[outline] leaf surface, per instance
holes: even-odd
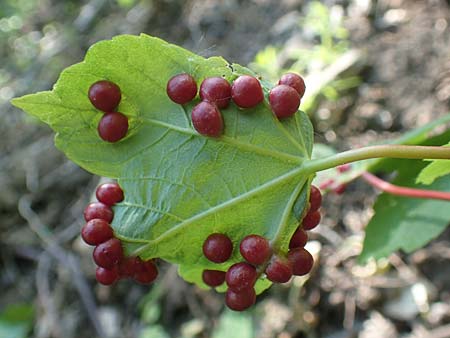
[[[225,134],[218,138],[209,138],[199,135],[191,125],[190,113],[198,99],[184,106],[173,103],[166,95],[166,83],[172,76],[181,73],[189,73],[200,83],[206,77],[221,76],[231,82],[241,74],[255,74],[240,65],[231,65],[218,56],[207,59],[156,38],[141,36],[119,36],[110,41],[102,41],[91,47],[84,61],[65,70],[52,91],[28,95],[13,101],[15,105],[49,124],[56,132],[56,145],[72,160],[92,173],[117,179],[125,194],[125,200],[114,207],[115,216],[112,223],[116,236],[122,240],[128,254],[138,254],[145,259],[159,257],[179,265],[182,276],[187,280],[202,285],[201,273],[204,268],[224,270],[235,262],[242,260],[237,247],[243,236],[253,233],[262,235],[273,241],[276,249],[286,253],[289,239],[299,222],[292,210],[305,186],[310,185],[310,178],[302,174],[301,164],[310,158],[313,141],[312,126],[307,116],[299,110],[295,116],[279,122],[271,112],[267,102],[270,85],[262,81],[266,97],[265,102],[252,109],[241,110],[233,104],[222,112],[225,126]],[[105,79],[120,85],[123,99],[117,109],[128,117],[130,128],[126,138],[113,144],[102,141],[98,136],[96,128],[102,114],[91,105],[87,93],[91,83]],[[202,254],[202,244],[206,237],[213,232],[225,233],[232,239],[235,246],[232,259],[220,265],[209,262]],[[261,290],[268,286],[265,280],[256,285]]]
[[[28,337],[29,332],[32,326],[34,317],[34,311],[33,307],[28,304],[11,304],[3,310],[0,314],[0,337],[17,338],[24,338]]]
[[[450,174],[450,165],[448,160],[434,160],[425,167],[419,174],[417,178],[417,183],[430,184],[434,182],[438,178]],[[446,145],[450,147],[450,143]]]

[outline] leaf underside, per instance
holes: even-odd
[[[204,58],[156,38],[144,35],[138,37],[125,35],[95,44],[88,52],[84,61],[63,71],[53,90],[13,99],[13,104],[49,124],[56,133],[56,146],[81,167],[95,174],[117,179],[125,194],[125,200],[114,207],[115,216],[112,223],[116,236],[121,239],[128,254],[136,253],[145,259],[158,257],[180,265],[180,273],[186,280],[205,286],[201,280],[201,270],[206,269],[226,270],[231,264],[242,260],[238,248],[240,240],[249,233],[263,235],[272,241],[276,250],[286,253],[290,237],[298,225],[298,220],[303,210],[311,177],[303,177],[300,165],[311,156],[313,137],[312,126],[307,116],[300,111],[290,118],[280,121],[274,117],[267,103],[268,85],[262,80],[266,97],[265,102],[252,109],[241,110],[233,104],[222,112],[225,128],[224,135],[218,138],[209,138],[199,135],[191,125],[190,112],[199,99],[185,106],[178,105],[170,101],[166,94],[166,83],[174,74],[189,73],[200,83],[205,77],[220,76],[231,82],[240,75],[254,73],[243,67],[228,63],[220,57]],[[102,114],[91,105],[87,93],[92,83],[104,79],[114,82],[122,89],[122,101],[117,109],[128,117],[130,128],[126,138],[114,144],[102,141],[97,134],[97,126]],[[213,232],[226,233],[232,240],[235,247],[232,258],[227,262],[219,265],[208,261],[202,254],[202,244],[206,237]],[[259,292],[270,284],[262,279],[257,285]]]

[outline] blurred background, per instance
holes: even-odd
[[[54,146],[52,130],[9,105],[10,98],[51,88],[63,68],[82,60],[90,44],[116,35],[147,33],[183,46],[203,56],[222,55],[229,61],[247,65],[273,82],[288,69],[306,76],[307,98],[302,104],[314,123],[317,141],[342,150],[392,138],[446,114],[450,107],[450,0],[337,0],[321,1],[295,0],[120,0],[112,1],[0,0],[0,338],[45,337],[159,338],[174,337],[252,338],[299,338],[303,337],[346,338],[412,337],[450,338],[450,230],[413,255],[394,254],[385,259],[360,266],[356,261],[364,236],[364,228],[373,213],[372,206],[377,193],[362,182],[352,182],[344,195],[328,194],[325,199],[322,224],[312,233],[310,246],[317,264],[308,278],[295,277],[288,285],[276,285],[259,297],[253,310],[237,314],[224,309],[222,295],[201,290],[180,280],[174,266],[161,265],[159,281],[153,286],[145,287],[124,280],[113,287],[103,287],[95,282],[91,250],[79,240],[83,210],[99,180],[66,159]]]

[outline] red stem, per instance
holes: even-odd
[[[450,201],[450,193],[446,192],[430,190],[409,188],[397,186],[383,180],[372,174],[368,172],[362,173],[362,176],[369,184],[385,192],[395,195],[411,197],[432,199],[445,200]]]

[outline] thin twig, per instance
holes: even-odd
[[[81,300],[87,311],[87,316],[92,323],[99,337],[106,338],[103,328],[98,318],[96,305],[90,288],[83,276],[79,273],[80,269],[78,262],[59,245],[54,237],[44,224],[41,221],[38,215],[32,210],[31,205],[30,198],[27,194],[20,198],[18,205],[18,210],[20,214],[28,223],[31,228],[45,244],[45,250],[49,252],[55,259],[59,261],[61,265],[68,268],[73,277],[73,282],[78,293],[79,293]]]
[[[51,263],[51,259],[48,254],[44,252],[40,256],[38,260],[38,265],[36,275],[36,284],[38,292],[38,298],[44,309],[44,316],[48,318],[50,334],[53,337],[62,337],[62,331],[60,325],[61,322],[56,310],[54,300],[51,296],[51,294],[48,276],[50,272]]]

